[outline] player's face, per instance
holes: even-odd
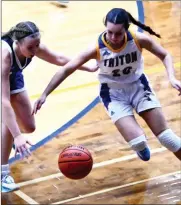
[[[108,41],[112,42],[110,43],[117,45],[115,44],[120,44],[123,40],[124,42],[125,31],[126,33],[125,27],[124,29],[124,24],[114,24],[110,22],[107,22],[107,37]]]
[[[31,37],[27,37],[23,39],[19,44],[19,48],[23,56],[28,57],[26,58],[30,58],[34,57],[39,47],[40,43],[40,37],[33,38]]]

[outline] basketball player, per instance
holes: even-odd
[[[2,192],[8,192],[14,190],[18,188],[11,176],[8,174],[10,173],[9,168],[8,161],[12,146],[14,140],[15,150],[15,156],[18,151],[21,156],[29,156],[30,152],[28,146],[32,144],[27,140],[25,138],[21,133],[32,133],[35,129],[35,122],[29,98],[26,90],[24,85],[24,81],[22,72],[25,67],[31,62],[34,56],[36,56],[50,63],[61,66],[65,65],[69,60],[68,58],[60,54],[51,51],[44,45],[40,43],[40,37],[39,28],[32,22],[22,22],[18,24],[2,36],[2,82],[2,145],[1,158],[2,164],[1,168],[2,172],[1,179],[2,187]],[[91,72],[97,69],[97,65],[90,67],[83,66],[79,69]]]
[[[133,113],[133,109],[142,117],[160,142],[160,143],[173,153],[177,158],[181,160],[181,138],[176,135],[168,126],[162,111],[161,106],[146,76],[143,71],[144,64],[142,54],[144,48],[159,58],[162,62],[167,70],[168,78],[171,84],[179,93],[181,96],[181,82],[177,80],[174,74],[174,70],[171,56],[162,46],[157,43],[149,36],[143,33],[137,32],[134,33],[129,30],[130,22],[138,26],[152,35],[159,37],[161,36],[156,33],[149,27],[134,19],[130,13],[123,9],[115,8],[107,13],[105,20],[106,29],[98,38],[97,44],[92,46],[78,55],[79,56],[68,63],[56,73],[44,91],[41,97],[34,103],[34,114],[40,109],[46,98],[56,87],[79,67],[90,59],[96,59],[100,70],[98,76],[100,84],[100,98],[114,124],[133,150],[135,151],[142,160],[147,161],[150,159],[150,152],[144,132],[138,124]]]

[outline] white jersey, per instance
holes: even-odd
[[[97,63],[100,69],[99,70],[98,78],[100,82],[101,83],[116,84],[120,84],[131,83],[139,79],[143,72],[144,64],[141,49],[134,34],[130,31],[125,32],[125,40],[124,44],[120,49],[114,50],[105,40],[105,32],[104,32],[99,36],[98,41],[97,52],[98,56]]]

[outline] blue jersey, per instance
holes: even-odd
[[[8,49],[10,53],[11,57],[11,61],[10,78],[9,76],[10,84],[10,88],[11,94],[18,93],[24,90],[24,80],[22,72],[25,67],[27,67],[30,62],[31,62],[32,58],[26,58],[25,60],[25,64],[22,66],[15,52],[14,53],[13,42],[14,42],[11,38],[7,36],[8,37],[3,37],[1,38],[2,42],[2,45],[5,45]]]

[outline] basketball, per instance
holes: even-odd
[[[85,177],[89,174],[92,169],[93,163],[92,155],[91,154],[85,147],[78,145],[73,145],[66,147],[59,155],[58,162],[58,166],[63,175],[70,179],[75,179],[73,180],[80,179],[81,179]]]

